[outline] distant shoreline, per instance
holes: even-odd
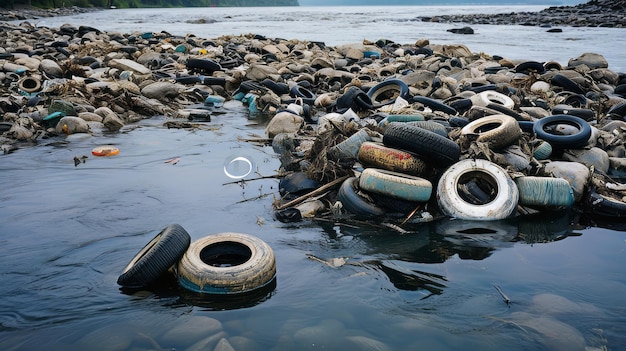
[[[626,28],[626,0],[591,0],[586,3],[572,6],[551,6],[537,12],[515,12],[495,14],[447,15],[428,17],[421,17],[421,21],[430,22],[479,24],[504,25],[553,26],[596,27],[605,27]],[[0,9],[0,21],[35,20],[39,18],[65,16],[105,10],[104,8],[93,8],[69,7],[50,9],[43,9],[25,6],[17,9]]]

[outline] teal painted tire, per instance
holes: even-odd
[[[432,185],[430,181],[419,177],[381,169],[367,168],[361,174],[359,178],[359,187],[366,192],[370,192],[388,196],[398,199],[415,202],[425,202],[429,200],[432,193]]]
[[[571,207],[574,202],[574,198],[573,191],[569,183],[565,179],[561,178],[541,177],[526,176],[516,178],[514,181],[518,188],[519,192],[519,204],[532,207],[536,206],[543,207]]]
[[[249,292],[263,287],[272,282],[276,275],[276,267],[275,256],[270,246],[259,238],[246,234],[226,232],[207,236],[193,242],[178,264],[178,282],[184,288],[194,292],[212,294],[233,294]]]

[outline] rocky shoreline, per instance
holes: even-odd
[[[77,14],[98,11],[103,10],[100,8],[85,8],[74,6],[70,7],[66,7],[49,9],[44,9],[33,7],[22,7],[14,9],[8,9],[0,8],[0,21],[35,20],[39,18],[52,17],[76,15]]]
[[[494,14],[450,15],[445,15],[433,17],[418,17],[418,20],[426,22],[461,23],[474,24],[501,25],[516,25],[549,27],[558,26],[587,27],[601,27],[622,28],[626,27],[626,1],[622,0],[592,0],[586,3],[573,6],[558,6],[550,7],[538,12],[517,12]]]

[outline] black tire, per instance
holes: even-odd
[[[413,96],[413,102],[417,102],[422,104],[425,106],[429,107],[434,110],[442,112],[452,116],[459,114],[454,108],[442,102],[435,99],[430,98],[421,96]]]
[[[574,92],[575,93],[580,94],[584,94],[584,92],[582,88],[575,82],[568,78],[564,75],[560,74],[555,74],[551,80],[551,84],[554,85],[558,86],[562,88],[566,91]]]
[[[205,72],[209,74],[213,73],[213,72],[222,70],[221,65],[217,62],[213,60],[209,59],[189,59],[186,64],[187,68],[193,71],[200,71]]]
[[[433,164],[439,167],[444,167],[458,161],[461,151],[459,145],[453,141],[438,134],[419,127],[403,124],[391,124],[385,131],[383,137],[383,143],[388,146],[406,150],[414,153],[433,162]]]
[[[464,98],[466,99],[459,99],[448,102],[448,104],[450,107],[455,109],[455,111],[462,113],[467,111],[468,110],[472,107],[472,103],[471,99],[470,99]]]
[[[311,91],[300,85],[296,85],[290,89],[290,96],[294,98],[298,98],[298,97],[302,98],[303,102],[307,104],[314,104],[314,103],[316,99],[316,94]]]
[[[406,122],[406,124],[416,126],[422,128],[440,135],[446,138],[448,138],[448,133],[446,128],[443,124],[436,122],[432,120],[429,120],[425,121],[418,121]]]
[[[145,246],[138,252],[124,269],[122,273],[117,280],[118,284],[126,288],[138,288],[145,287],[165,273],[180,260],[189,246],[191,240],[189,235],[183,227],[177,224],[171,224],[166,227],[160,232]]]
[[[177,83],[184,84],[195,84],[202,83],[201,78],[200,76],[180,76],[182,77],[178,77],[175,79]]]
[[[376,217],[381,216],[385,213],[382,209],[358,195],[355,188],[356,177],[350,177],[343,182],[338,192],[337,198],[348,212],[358,216],[369,217]]]
[[[367,93],[367,95],[370,99],[374,107],[378,107],[395,103],[396,97],[401,97],[407,101],[409,98],[409,89],[407,85],[404,81],[397,79],[388,79],[371,88]],[[391,95],[390,92],[396,92]]]
[[[595,189],[590,189],[585,200],[586,211],[596,216],[616,218],[626,218],[626,203],[598,194]]]
[[[267,78],[260,83],[271,90],[276,94],[280,96],[281,95],[289,94],[289,88],[287,84],[283,83],[276,82],[268,78]]]
[[[563,114],[564,115],[570,115],[582,118],[586,121],[591,121],[595,119],[596,115],[594,111],[590,109],[579,108],[575,108],[571,106],[565,105],[556,105],[552,110],[552,114],[555,115]]]
[[[592,131],[589,123],[578,117],[566,115],[554,115],[552,116],[545,117],[535,122],[533,130],[537,138],[547,141],[556,149],[574,149],[584,147],[587,143],[591,135]],[[545,130],[549,125],[557,125],[560,124],[566,124],[575,126],[579,129],[578,133],[570,135],[563,135],[553,134]]]
[[[520,114],[513,110],[502,105],[494,103],[490,104],[489,103],[486,107],[512,117],[516,119],[517,121],[521,121],[525,120]]]
[[[545,72],[546,69],[543,64],[535,61],[527,61],[517,65],[515,68],[515,72],[520,73],[524,73],[535,72],[540,74]]]
[[[181,286],[191,291],[210,294],[236,294],[249,292],[263,287],[274,281],[276,274],[276,265],[275,256],[270,246],[260,239],[254,236],[245,234],[228,232],[210,235],[193,242],[178,264],[178,281]]]
[[[612,106],[607,113],[608,117],[612,117],[614,116],[619,118],[617,119],[622,119],[626,118],[626,102],[621,102],[623,103],[619,103]]]

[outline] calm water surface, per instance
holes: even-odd
[[[0,155],[0,254],[0,350],[213,350],[223,337],[237,350],[584,350],[626,350],[626,230],[581,226],[575,214],[547,215],[504,222],[474,223],[448,220],[416,226],[403,236],[392,230],[319,221],[284,224],[273,219],[272,200],[278,195],[276,179],[250,180],[243,184],[231,184],[222,167],[232,157],[243,156],[253,160],[255,172],[247,178],[274,175],[280,164],[270,147],[237,140],[263,135],[263,121],[249,118],[239,102],[232,102],[198,130],[166,129],[161,116],[148,119],[115,133],[42,140],[36,147],[25,146],[10,155]],[[40,20],[40,25],[88,24],[104,30],[193,32],[202,37],[251,32],[274,36],[318,39],[333,43],[385,37],[404,43],[437,33],[432,42],[479,40],[482,36],[446,38],[443,24],[436,30],[420,22],[411,22],[416,10],[339,8],[334,14],[319,8],[297,9],[214,9],[216,22],[203,25],[189,24],[183,18],[213,17],[188,10],[114,10],[66,18]],[[209,234],[230,231],[254,234],[270,244],[276,255],[278,269],[276,286],[246,300],[218,301],[191,295],[166,282],[157,291],[121,292],[115,281],[126,264],[155,234],[169,223],[180,223],[195,240]],[[622,30],[571,28],[563,35],[578,39],[550,44],[536,38],[534,47],[492,39],[483,50],[489,53],[517,53],[530,57],[551,53],[549,59],[567,60],[561,47],[582,46],[575,51],[601,51],[613,63],[624,59]],[[90,156],[92,147],[114,143],[121,151],[118,156],[106,158]],[[309,254],[323,259],[344,258],[348,264],[334,268],[309,258]],[[590,38],[605,30],[612,35],[615,45],[602,41],[591,47]],[[508,306],[493,285],[499,286],[512,302]],[[85,163],[74,166],[73,157],[89,155]],[[496,33],[498,29],[479,26],[479,33]],[[515,27],[542,36],[539,28]],[[335,36],[333,28],[355,28]],[[164,162],[177,156],[181,160],[175,165]],[[489,234],[453,234],[478,230]],[[256,13],[260,17],[256,24],[247,20]],[[478,42],[467,45],[480,51]],[[519,32],[504,32],[514,38]]]

